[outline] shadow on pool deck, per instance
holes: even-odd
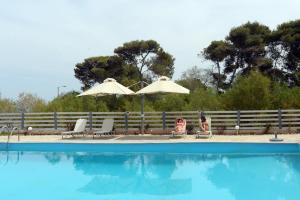
[[[145,136],[138,135],[134,136],[125,136],[117,138],[117,140],[168,140],[171,138],[168,136]]]
[[[184,137],[180,136],[175,136],[170,138],[170,136],[168,135],[158,136],[160,135],[127,135],[119,136],[115,135],[103,136],[96,136],[93,138],[92,136],[88,135],[89,136],[85,135],[87,136],[83,136],[67,137],[63,138],[63,140],[67,140],[70,141],[75,140],[80,141],[99,140],[120,140],[124,141],[129,140],[127,141],[135,140],[139,141],[140,140],[168,140],[177,139],[181,139]]]
[[[73,137],[63,138],[63,140],[108,140],[113,139],[118,137],[115,136],[95,136],[94,138],[91,136],[77,136]]]

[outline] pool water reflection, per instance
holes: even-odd
[[[137,199],[141,200],[146,199],[155,200],[170,199],[174,200],[179,199],[220,199],[224,200],[229,199],[300,199],[300,154],[291,154],[273,155],[269,154],[261,155],[192,154],[143,153],[72,153],[50,152],[32,152],[0,151],[0,174],[1,180],[0,199],[62,199]]]

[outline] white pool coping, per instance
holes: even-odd
[[[35,143],[100,143],[98,144],[105,143],[117,143],[115,144],[124,143],[185,143],[218,142],[226,142],[233,143],[231,142],[244,143],[275,143],[268,140],[274,137],[274,135],[218,135],[208,139],[195,139],[195,136],[191,135],[186,135],[181,138],[171,139],[148,139],[150,140],[144,139],[148,136],[143,136],[142,139],[135,140],[131,139],[127,140],[118,140],[125,135],[118,135],[113,138],[98,137],[94,139],[90,136],[73,138],[63,139],[58,135],[44,135],[40,136],[34,135],[29,136],[20,136],[20,142],[17,136],[13,136],[10,138],[10,142]],[[286,134],[282,135],[278,135],[278,138],[284,139],[284,141],[279,143],[300,143],[300,134]],[[7,142],[7,136],[0,136],[0,142]]]

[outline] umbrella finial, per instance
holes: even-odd
[[[162,81],[167,81],[171,79],[165,76],[162,76],[157,80]]]
[[[116,82],[116,80],[112,78],[108,78],[103,81],[104,82]]]

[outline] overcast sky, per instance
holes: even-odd
[[[197,54],[213,40],[223,39],[232,27],[240,25],[248,21],[257,21],[274,28],[279,24],[283,22],[300,18],[300,0],[178,0],[45,0],[0,0],[0,90],[2,97],[15,98],[21,92],[30,92],[48,100],[52,99],[56,94],[57,86],[66,85],[63,91],[80,90],[80,82],[74,78],[74,67],[76,63],[82,62],[84,58],[101,55],[112,55],[114,48],[126,42],[138,39],[153,39],[159,42],[163,48],[176,58],[174,79],[179,78],[183,71],[195,65],[207,68],[207,63],[203,63]]]

